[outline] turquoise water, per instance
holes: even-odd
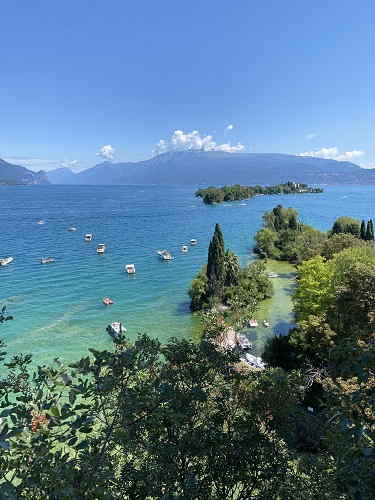
[[[216,222],[222,224],[227,246],[239,255],[244,265],[251,256],[252,238],[260,226],[262,213],[279,203],[296,208],[304,221],[322,229],[329,228],[335,218],[343,214],[361,218],[375,217],[375,187],[330,187],[322,194],[258,197],[248,201],[207,206],[194,196],[195,187],[167,186],[35,186],[31,187],[0,187],[1,233],[0,256],[12,255],[15,260],[8,266],[0,269],[0,303],[6,303],[15,320],[0,326],[0,335],[7,343],[9,352],[32,352],[37,363],[49,361],[58,356],[68,361],[85,354],[89,347],[106,348],[112,344],[104,329],[112,321],[119,320],[126,324],[130,338],[134,338],[138,332],[145,332],[164,341],[171,336],[190,337],[196,327],[196,319],[189,314],[187,290],[192,277],[205,262],[209,240]],[[165,248],[172,252],[176,258],[170,262],[161,262],[155,252]],[[179,251],[181,245],[188,242],[193,237],[200,242],[185,255]],[[138,273],[129,277],[123,270],[125,263],[134,263]],[[97,243],[107,243],[107,253],[103,256],[96,255]],[[56,258],[55,264],[40,265],[41,256],[52,256]],[[116,303],[109,307],[102,306],[101,298],[110,296]],[[83,242],[83,234],[92,231],[96,237],[91,243]],[[70,226],[78,227],[76,232],[67,232]],[[35,224],[40,219],[45,219],[45,225]],[[286,310],[286,319],[291,317]]]

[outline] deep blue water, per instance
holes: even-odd
[[[10,255],[16,260],[8,266],[0,268],[0,303],[6,303],[15,320],[0,326],[0,336],[8,343],[8,352],[32,352],[37,363],[48,361],[58,356],[66,360],[76,359],[91,347],[106,348],[111,342],[104,330],[109,321],[120,320],[127,325],[129,337],[134,338],[138,332],[145,332],[164,341],[171,336],[190,337],[197,323],[189,313],[187,290],[192,277],[205,262],[209,240],[216,222],[222,225],[227,246],[239,255],[243,264],[250,258],[254,234],[260,226],[262,214],[279,203],[296,208],[305,222],[325,230],[331,226],[335,218],[342,215],[366,218],[375,216],[375,187],[330,187],[322,194],[316,194],[258,197],[248,201],[207,206],[194,196],[195,187],[157,186],[33,186],[29,187],[0,187],[1,232],[0,257]],[[176,256],[172,262],[160,262],[155,251],[166,248]],[[198,238],[199,244],[184,255],[178,249],[192,238]],[[122,271],[126,263],[135,263],[137,276],[129,276]],[[107,253],[103,256],[97,255],[95,250],[98,243],[107,243]],[[110,296],[117,304],[107,308],[100,303],[103,296]],[[40,265],[41,256],[52,256],[56,258],[55,264]],[[83,234],[92,231],[96,237],[92,243],[83,242]],[[68,232],[69,226],[77,226],[77,232]],[[46,225],[35,224],[40,219],[45,219]]]

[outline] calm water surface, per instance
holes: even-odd
[[[9,352],[32,352],[37,363],[49,361],[58,356],[67,361],[75,359],[86,353],[89,347],[106,348],[112,344],[104,329],[110,321],[119,320],[126,324],[129,336],[133,338],[141,331],[165,341],[172,336],[190,338],[197,327],[197,320],[189,314],[187,290],[192,277],[205,262],[209,240],[216,222],[222,225],[227,246],[240,256],[243,265],[250,259],[254,233],[260,228],[262,214],[279,203],[296,208],[305,222],[324,230],[329,228],[336,217],[346,215],[362,218],[375,217],[375,187],[330,187],[322,194],[257,197],[249,201],[207,206],[194,196],[195,187],[167,186],[21,186],[0,188],[1,235],[0,256],[12,255],[15,260],[11,265],[0,269],[0,303],[6,303],[15,320],[1,326],[1,336],[7,343]],[[277,318],[274,329],[285,331],[291,320],[290,305],[285,298],[291,288],[291,278],[287,269],[284,282],[274,283],[281,291],[266,314]],[[176,256],[172,262],[160,262],[155,251],[166,248]],[[272,335],[272,328],[251,333],[257,338],[257,347],[261,349],[265,335]],[[200,243],[185,255],[179,251],[181,245],[186,243],[196,237]],[[138,272],[134,277],[123,272],[125,263],[134,263]],[[105,256],[96,255],[97,243],[106,243],[107,249]],[[102,306],[102,296],[110,296],[117,304],[110,307]],[[40,259],[52,255],[56,260],[55,264],[41,265]],[[96,238],[91,243],[83,242],[83,234],[93,232]],[[78,227],[76,232],[67,232],[70,226]],[[40,219],[47,221],[43,226],[35,223]]]

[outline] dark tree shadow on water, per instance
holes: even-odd
[[[191,314],[190,307],[190,303],[189,301],[185,301],[177,304],[177,306],[175,310],[175,314],[178,316],[185,316],[189,314]]]

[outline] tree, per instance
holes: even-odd
[[[358,237],[360,236],[360,229],[361,225],[359,220],[346,216],[342,216],[337,219],[334,223],[330,234],[347,233],[352,234]]]
[[[225,281],[225,259],[224,238],[219,224],[216,224],[214,234],[209,246],[207,266],[207,290],[209,299],[216,298],[221,299]]]
[[[225,287],[237,286],[239,282],[240,268],[239,260],[237,256],[231,251],[227,250],[225,254]]]
[[[370,219],[367,224],[365,239],[368,241],[374,241],[374,232],[373,223],[372,219]]]
[[[360,233],[360,237],[362,240],[366,240],[367,239],[366,236],[366,225],[365,220],[362,220],[361,224]]]
[[[359,247],[363,247],[368,244],[361,238],[357,238],[355,235],[346,233],[333,234],[330,238],[329,238],[324,241],[321,251],[321,255],[328,260],[333,259],[334,255],[348,248]]]
[[[293,299],[297,321],[307,320],[310,315],[321,316],[325,314],[332,300],[332,272],[330,267],[320,255],[315,258],[305,261],[298,266],[298,286],[294,294]]]

